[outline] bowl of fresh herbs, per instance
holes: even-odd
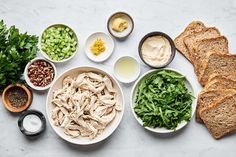
[[[151,70],[142,75],[135,83],[131,92],[131,96],[130,100],[131,108],[133,114],[137,121],[145,128],[153,132],[160,133],[170,133],[178,130],[184,127],[191,119],[195,111],[196,106],[193,87],[187,78],[179,72],[173,69],[167,68],[161,69]]]

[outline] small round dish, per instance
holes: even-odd
[[[113,70],[114,75],[120,82],[125,83],[130,83],[136,80],[138,77],[140,73],[140,65],[138,61],[138,60],[131,56],[123,56],[119,58],[115,63]]]
[[[182,75],[181,72],[178,71],[174,69],[168,68],[164,68],[162,69],[154,69],[149,71],[145,73],[137,80],[133,86],[132,90],[131,91],[130,100],[130,104],[131,110],[135,118],[141,126],[143,126],[143,122],[136,114],[134,110],[135,103],[134,103],[136,99],[136,95],[138,90],[138,88],[143,79],[144,79],[150,75],[158,71],[163,70],[167,70],[175,72]],[[174,129],[176,130],[167,129],[163,127],[162,128],[158,127],[154,128],[150,127],[143,127],[146,129],[152,132],[157,133],[170,133],[175,132],[181,129],[189,123],[189,121],[183,121],[178,124],[178,126]],[[185,79],[185,87],[190,91],[193,96],[195,96],[194,89],[189,80],[186,76]],[[196,108],[196,100],[194,97],[192,103],[191,108],[192,112],[190,121],[191,120],[195,112]]]
[[[113,14],[109,17],[107,24],[107,28],[110,34],[114,37],[120,40],[123,40],[127,38],[132,32],[134,28],[134,22],[131,16],[128,14],[124,12],[117,12]],[[112,25],[114,21],[117,18],[121,18],[127,21],[128,25],[128,27],[124,30],[122,32],[118,32],[112,29]]]
[[[11,112],[17,113],[21,112],[25,110],[31,105],[33,97],[32,93],[25,85],[21,84],[15,84],[17,85],[10,84],[12,85],[7,86],[4,90],[2,94],[2,100],[5,107],[5,108]],[[23,95],[26,99],[27,97],[26,101],[23,101],[22,104],[23,105],[17,106],[19,107],[12,105],[12,104],[10,99],[14,99],[10,97],[10,93],[13,93],[15,96],[16,94],[12,92],[14,92],[18,91],[22,91],[21,94],[23,91]],[[19,100],[19,98],[21,102],[23,99],[19,97],[15,97],[15,99],[18,99],[18,100],[14,101],[19,103]]]
[[[114,49],[114,40],[107,34],[103,32],[98,32],[91,34],[87,39],[84,47],[85,53],[89,59],[95,62],[102,62],[108,59],[111,55]],[[100,53],[99,55],[94,55],[91,51],[91,47],[97,39],[102,39],[100,40],[104,41],[105,49],[105,51]]]
[[[50,26],[45,29],[42,34],[40,40],[40,50],[42,51],[40,51],[43,56],[48,60],[54,63],[63,63],[68,61],[74,57],[78,50],[78,48],[79,42],[76,34],[74,30],[68,26],[63,24],[54,24]],[[77,44],[76,43],[76,47],[73,53],[68,57],[64,59],[59,60],[55,60],[49,57],[49,54],[48,56],[47,52],[44,51],[42,47],[43,37],[44,32],[49,29],[53,27],[56,27],[54,28],[59,27],[68,28],[70,32],[71,31],[72,32],[72,36],[74,37]]]
[[[24,70],[24,77],[27,83],[32,89],[41,91],[46,90],[49,88],[55,79],[57,75],[57,73],[56,68],[54,64],[50,62],[45,59],[39,57],[30,61],[26,66]],[[36,81],[33,82],[34,79],[28,77],[32,77],[32,74],[36,80],[42,77],[42,80],[38,80],[37,82],[40,83],[43,83],[43,80],[45,84],[44,85],[40,85],[40,84],[37,86],[35,85]],[[41,63],[40,66],[38,63],[39,61],[43,63],[47,63],[47,67],[42,67]],[[47,70],[50,69],[51,71],[51,72]],[[34,65],[35,64],[37,65]]]
[[[173,40],[166,34],[162,32],[152,32],[147,34],[141,39],[141,41],[139,43],[138,49],[139,55],[142,61],[147,65],[152,68],[162,68],[167,66],[171,63],[175,56],[176,50]],[[155,36],[159,36],[162,37],[168,41],[170,45],[171,48],[170,53],[171,53],[167,61],[164,63],[156,66],[152,65],[146,61],[145,60],[142,53],[142,47],[144,43],[148,38],[153,37]]]
[[[18,126],[20,130],[24,135],[29,136],[36,136],[41,134],[46,128],[46,120],[44,115],[40,112],[36,110],[29,110],[24,112],[20,115],[20,116],[18,120]],[[35,131],[30,131],[30,129],[34,130]],[[36,120],[35,118],[36,116]],[[39,122],[41,123],[38,123]]]

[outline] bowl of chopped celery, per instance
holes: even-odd
[[[194,90],[190,82],[187,77],[183,75],[179,72],[173,69],[167,68],[151,70],[144,74],[137,80],[132,89],[130,101],[131,107],[132,112],[137,121],[146,129],[153,132],[160,133],[170,133],[179,130],[185,126],[192,118],[196,108],[196,104],[194,96]]]
[[[41,52],[44,57],[49,60],[53,62],[58,63],[65,62],[73,58],[76,53],[78,46],[78,39],[75,32],[69,27],[63,24],[55,24],[46,28],[43,32],[41,38]]]

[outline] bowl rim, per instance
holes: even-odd
[[[140,76],[138,80],[137,79],[131,90],[130,99],[130,105],[132,113],[138,123],[144,128],[152,132],[157,133],[163,134],[168,133],[172,133],[181,130],[183,128],[190,122],[194,115],[196,110],[196,98],[195,94],[196,94],[192,84],[191,83],[188,77],[189,76],[184,75],[178,70],[171,68],[163,68],[159,69],[153,69],[146,72],[141,76]],[[191,105],[192,107],[192,111],[190,121],[182,121],[184,124],[178,128],[178,126],[177,126],[176,130],[174,130],[166,129],[162,131],[158,130],[156,130],[156,128],[147,127],[143,127],[143,123],[141,119],[138,117],[134,111],[133,106],[134,108],[133,103],[134,98],[133,97],[135,90],[142,79],[146,76],[152,73],[161,70],[168,70],[173,71],[182,75],[185,76],[186,80],[188,83],[192,91],[191,90],[193,97],[194,95],[193,101]],[[182,123],[177,124],[179,125],[180,124]]]
[[[30,61],[29,61],[25,67],[24,72],[24,78],[26,82],[32,89],[40,91],[47,90],[49,87],[50,89],[50,87],[55,80],[57,76],[57,71],[55,65],[51,62],[41,57],[37,57],[35,58]],[[34,62],[38,60],[42,60],[45,61],[50,64],[51,64],[54,70],[54,77],[52,82],[47,85],[43,87],[37,86],[35,86],[31,83],[27,74],[28,72],[27,73],[28,67]]]
[[[15,113],[19,113],[25,111],[31,104],[33,99],[33,95],[31,90],[27,88],[24,84],[18,83],[16,84],[11,84],[7,86],[4,90],[2,94],[2,100],[5,108],[9,111]],[[28,99],[25,105],[19,108],[10,107],[12,106],[6,102],[8,101],[4,100],[7,99],[7,95],[6,95],[8,91],[12,88],[13,88],[16,87],[23,89],[26,92]]]
[[[89,68],[97,70],[102,72],[109,76],[109,77],[113,79],[112,81],[114,81],[119,89],[121,93],[122,101],[122,111],[120,113],[120,119],[119,117],[118,121],[115,126],[110,133],[105,136],[99,140],[92,140],[87,143],[82,143],[74,142],[65,138],[57,131],[55,126],[52,123],[50,115],[48,105],[49,107],[49,101],[48,103],[49,97],[49,93],[51,93],[52,88],[49,89],[46,100],[46,116],[49,122],[50,126],[57,135],[64,140],[70,143],[78,145],[89,145],[101,142],[102,141],[103,141],[112,135],[118,127],[120,125],[121,121],[123,118],[125,107],[125,103],[124,94],[122,89],[118,81],[106,70],[101,69],[94,66],[89,65],[79,65],[81,66],[76,66],[68,69],[62,73],[60,75],[53,83],[51,87],[53,87],[57,80],[67,73],[71,71],[72,70],[80,68]]]
[[[157,69],[166,67],[167,66],[172,62],[175,57],[176,52],[176,48],[174,42],[170,36],[163,32],[158,31],[155,31],[151,32],[142,37],[142,38],[139,43],[138,48],[138,49],[139,56],[143,62],[150,67],[153,68]],[[168,61],[164,64],[157,66],[155,66],[151,65],[144,60],[142,54],[142,46],[144,42],[147,38],[151,37],[154,36],[161,36],[165,38],[169,41],[171,48],[171,55]]]
[[[133,32],[134,28],[134,21],[132,17],[127,13],[122,11],[119,11],[114,13],[108,18],[107,23],[107,28],[109,33],[114,37],[121,40],[125,39]],[[130,20],[132,24],[132,25],[131,29],[129,33],[121,37],[116,36],[113,32],[112,34],[112,31],[111,31],[109,26],[113,17],[119,14],[122,14],[128,17]]]
[[[113,66],[113,73],[116,79],[119,81],[123,83],[131,83],[138,79],[139,75],[140,75],[141,71],[140,63],[139,63],[138,59],[137,59],[134,57],[130,55],[125,55],[120,57],[115,61],[115,62]],[[117,62],[121,59],[123,58],[130,58],[132,59],[137,63],[138,67],[137,73],[134,78],[127,81],[123,80],[123,78],[122,80],[120,76],[118,76],[118,75],[115,71],[115,69]]]
[[[84,51],[88,59],[89,59],[94,62],[99,63],[101,63],[109,59],[112,54],[113,54],[115,46],[115,43],[113,39],[110,35],[105,32],[101,31],[96,31],[98,32],[91,33],[86,39],[84,46]],[[110,53],[107,57],[104,57],[104,58],[100,60],[96,60],[90,57],[88,54],[92,52],[86,50],[87,47],[86,47],[89,37],[90,39],[93,35],[97,35],[95,34],[102,34],[108,37],[111,42],[112,40],[112,45],[111,49],[112,49]]]
[[[79,42],[76,32],[69,26],[65,24],[56,23],[51,25],[47,27],[46,26],[46,30],[45,28],[42,33],[41,33],[39,45],[40,52],[43,56],[44,57],[48,60],[54,63],[62,63],[66,62],[70,60],[75,56],[78,51],[79,46]],[[44,32],[48,29],[52,27],[58,27],[56,26],[60,26],[69,28],[73,33],[74,37],[75,37],[77,42],[76,49],[73,54],[69,57],[65,59],[59,60],[59,61],[51,59],[47,54],[46,52],[42,50],[42,37]]]

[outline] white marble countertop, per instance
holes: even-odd
[[[179,34],[190,21],[198,19],[203,21],[208,26],[216,26],[228,39],[231,53],[236,53],[236,1],[234,0],[160,0],[55,0],[41,0],[37,1],[23,0],[0,0],[1,4],[0,9],[0,14],[2,18],[8,26],[15,25],[22,31],[26,31],[32,34],[40,35],[45,28],[54,23],[64,23],[72,27],[77,33],[79,40],[79,51],[72,60],[62,65],[57,65],[57,69],[59,74],[69,68],[81,65],[93,65],[107,70],[111,72],[115,60],[120,56],[128,54],[133,56],[139,59],[142,67],[141,74],[150,69],[142,63],[138,56],[137,48],[140,40],[145,34],[154,31],[162,31],[168,34],[173,38]],[[41,157],[45,156],[56,157],[94,156],[98,157],[113,156],[171,156],[181,157],[196,156],[232,157],[236,155],[235,142],[236,138],[236,134],[224,138],[220,140],[214,140],[203,125],[197,124],[193,118],[187,127],[174,135],[170,136],[163,136],[151,133],[143,129],[133,117],[129,104],[129,98],[132,85],[127,85],[121,84],[123,90],[125,94],[125,113],[122,121],[118,128],[108,139],[101,143],[89,146],[79,146],[68,143],[61,139],[54,132],[51,128],[48,122],[46,132],[37,139],[27,139],[19,130],[17,125],[18,115],[11,114],[5,109],[0,101],[0,157],[11,157],[16,155],[20,157]],[[109,16],[116,11],[123,11],[127,12],[133,17],[135,24],[135,29],[129,38],[123,42],[115,41],[115,50],[110,59],[101,64],[97,64],[90,61],[85,55],[83,51],[83,46],[87,36],[94,32],[99,31],[108,32],[106,28],[106,22]],[[201,90],[200,86],[193,71],[192,65],[181,55],[177,53],[175,58],[169,67],[177,69],[189,77],[197,94]],[[34,92],[34,98],[30,109],[36,109],[42,111],[45,115],[45,105],[47,92],[41,93]]]

